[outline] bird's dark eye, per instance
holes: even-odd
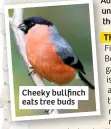
[[[33,21],[31,24],[32,25],[34,25]]]

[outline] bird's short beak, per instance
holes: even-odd
[[[27,28],[25,24],[23,23],[19,25],[18,28],[23,31],[26,32]]]

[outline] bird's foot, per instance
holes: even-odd
[[[33,70],[30,72],[29,72],[28,76],[32,76],[30,75],[35,73],[35,71]]]
[[[28,76],[32,76],[30,75],[35,73],[35,72],[32,66],[28,68],[32,70],[33,71],[29,72]]]
[[[31,67],[30,65],[29,69],[33,69],[32,65]]]

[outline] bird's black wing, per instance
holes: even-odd
[[[75,53],[73,53],[71,46],[67,43],[63,37],[60,37],[58,42],[57,40],[55,43],[55,45],[57,53],[61,58],[64,64],[66,64],[72,67],[77,69],[83,73],[85,74],[84,68],[81,62],[78,57],[77,57]]]
[[[75,53],[73,53],[71,46],[67,43],[63,37],[59,36],[58,39],[57,37],[55,41],[54,39],[56,51],[57,53],[61,58],[64,64],[66,64],[72,67],[77,69],[78,70],[78,74],[82,81],[92,89],[94,89],[94,86],[82,75],[85,74],[85,71],[83,66],[81,62],[78,57],[77,57]]]

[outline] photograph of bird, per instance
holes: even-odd
[[[73,51],[71,47],[68,43],[61,35],[56,27],[53,23],[46,19],[41,17],[30,17],[26,19],[18,26],[19,29],[25,33],[26,52],[27,56],[28,59],[33,68],[35,73],[38,73],[41,77],[46,79],[49,81],[59,85],[64,85],[70,83],[76,76],[77,73],[83,82],[86,85],[90,87],[88,88],[94,89],[94,86],[86,79],[85,74],[86,74],[83,66],[81,62],[77,56]]]

